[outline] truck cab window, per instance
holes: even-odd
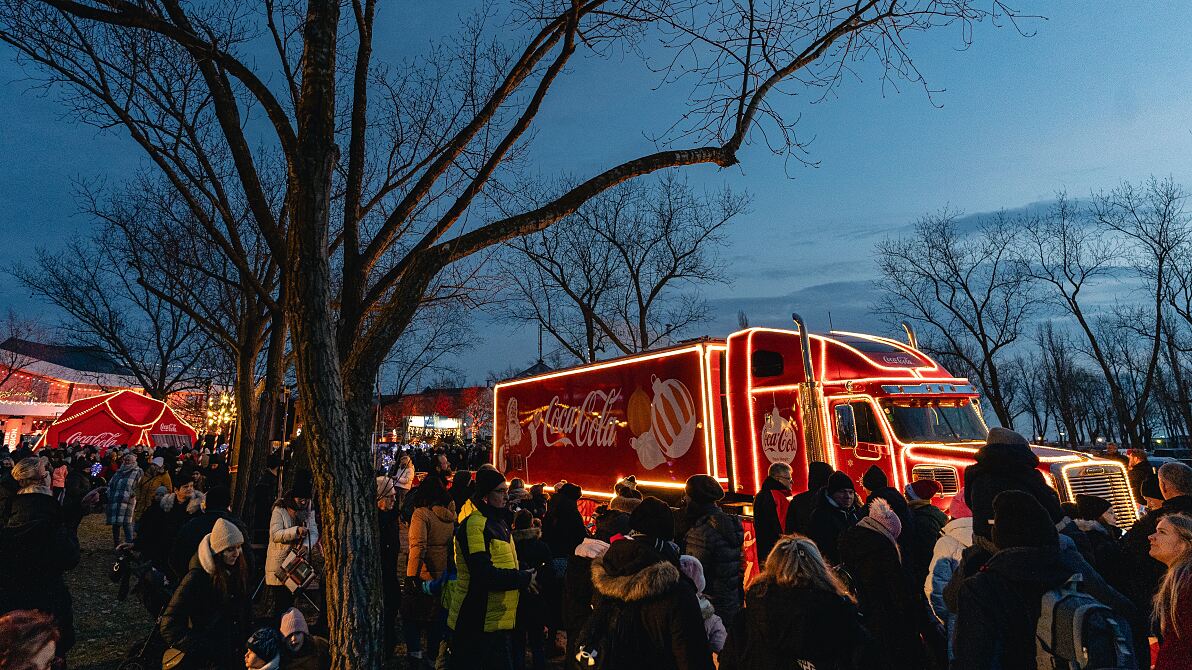
[[[868,402],[856,402],[851,405],[855,419],[856,431],[856,438],[857,442],[884,444],[885,440],[878,424],[872,408]]]
[[[775,351],[763,350],[756,350],[751,355],[751,373],[754,378],[774,377],[781,376],[784,371],[784,361],[781,353]]]

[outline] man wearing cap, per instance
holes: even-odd
[[[840,564],[840,556],[837,547],[838,538],[843,531],[857,524],[861,517],[857,502],[857,498],[853,482],[846,473],[838,471],[829,476],[826,484],[820,492],[818,503],[812,513],[807,534],[816,544],[827,561],[834,566]]]
[[[444,598],[448,611],[448,627],[454,632],[450,665],[453,670],[503,670],[511,667],[511,632],[515,626],[519,592],[523,587],[537,592],[536,572],[520,570],[506,506],[508,485],[503,475],[494,469],[481,469],[476,472],[472,500],[474,508],[462,521],[454,536],[454,551],[457,579],[449,583]]]
[[[744,601],[744,560],[743,556],[744,532],[741,520],[737,517],[726,514],[716,503],[724,497],[724,489],[717,480],[705,474],[689,477],[685,485],[686,501],[684,519],[688,529],[684,537],[683,552],[697,558],[704,567],[706,582],[705,594],[722,620],[732,621]]]
[[[154,493],[158,487],[165,487],[167,493],[173,491],[173,483],[169,474],[165,469],[164,457],[153,457],[147,469],[137,485],[136,500],[134,519],[139,521],[144,513],[154,503]]]

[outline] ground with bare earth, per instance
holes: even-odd
[[[78,533],[81,549],[81,559],[78,567],[66,574],[66,581],[73,597],[77,642],[68,657],[67,667],[73,670],[116,670],[127,657],[130,650],[136,650],[153,629],[157,613],[150,614],[135,595],[130,595],[123,601],[117,600],[118,586],[107,576],[116,557],[111,541],[110,531],[102,515],[92,514],[83,520]],[[404,644],[398,646],[396,659],[386,666],[386,670],[423,670],[427,665],[406,664]],[[561,667],[561,657],[556,656],[549,665],[553,668]],[[314,611],[305,604],[302,608],[313,619]],[[265,603],[258,602],[258,610],[262,611]]]

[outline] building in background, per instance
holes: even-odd
[[[448,437],[466,440],[482,440],[491,436],[492,412],[492,390],[484,385],[458,388],[429,388],[420,393],[397,396],[381,396],[377,430],[380,442],[428,441],[432,443]]]
[[[44,344],[10,337],[0,344],[0,423],[3,427],[3,443],[11,447],[17,446],[24,437],[30,442],[41,434],[72,402],[115,391],[130,390],[141,391],[131,372],[95,348]]]

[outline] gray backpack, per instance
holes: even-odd
[[[1044,593],[1036,632],[1038,668],[1061,670],[1106,670],[1137,669],[1138,665],[1133,652],[1132,636],[1129,624],[1108,606],[1081,589],[1083,582],[1083,574],[1075,573],[1061,586]]]

